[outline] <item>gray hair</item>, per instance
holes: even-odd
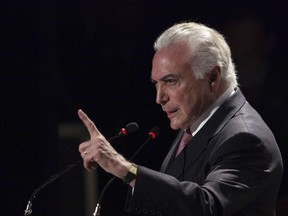
[[[232,59],[230,49],[226,41],[222,35],[215,30],[204,25],[193,22],[186,22],[184,23],[176,24],[165,31],[158,37],[154,44],[155,51],[165,48],[178,43],[184,43],[188,45],[190,54],[189,58],[191,63],[192,70],[194,74],[197,79],[203,79],[205,74],[210,72],[215,66],[219,66],[221,69],[221,74],[222,78],[227,85],[234,88],[238,86],[235,66]]]

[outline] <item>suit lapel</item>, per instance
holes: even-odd
[[[176,151],[178,147],[180,140],[184,132],[182,129],[178,134],[171,147],[167,155],[162,164],[161,169],[160,171],[165,173],[166,170],[170,163],[173,162],[173,161],[175,157]]]
[[[185,149],[175,158],[175,153],[177,148],[174,148],[174,151],[173,156],[170,160],[167,167],[166,168],[165,173],[176,177],[177,178],[181,176],[184,159],[184,154],[186,154],[187,158],[187,165],[193,163],[204,150],[205,150],[207,141],[202,140],[206,137],[200,137],[197,133],[188,143]]]

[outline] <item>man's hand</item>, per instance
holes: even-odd
[[[128,170],[131,165],[131,163],[127,161],[124,157],[117,152],[106,139],[99,131],[92,120],[81,110],[79,110],[78,115],[85,125],[90,135],[90,140],[84,142],[79,145],[79,151],[83,159],[84,167],[89,170],[96,168],[97,164],[101,166],[105,171],[114,175],[119,178],[123,179],[126,174],[127,174]]]

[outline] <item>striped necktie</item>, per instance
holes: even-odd
[[[176,153],[176,158],[186,146],[189,141],[191,140],[192,136],[192,134],[185,131],[186,132],[184,132],[179,145]]]

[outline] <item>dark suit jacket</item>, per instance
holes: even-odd
[[[175,154],[181,135],[184,131],[180,131],[167,156],[162,165],[161,172],[157,172],[139,165],[135,188],[132,197],[129,191],[126,209],[132,213],[149,215],[194,216],[210,215],[225,216],[273,216],[283,169],[281,156],[273,134],[257,112],[251,107],[239,89],[237,89],[235,94],[225,101],[208,121],[192,139],[184,151],[175,159]]]

